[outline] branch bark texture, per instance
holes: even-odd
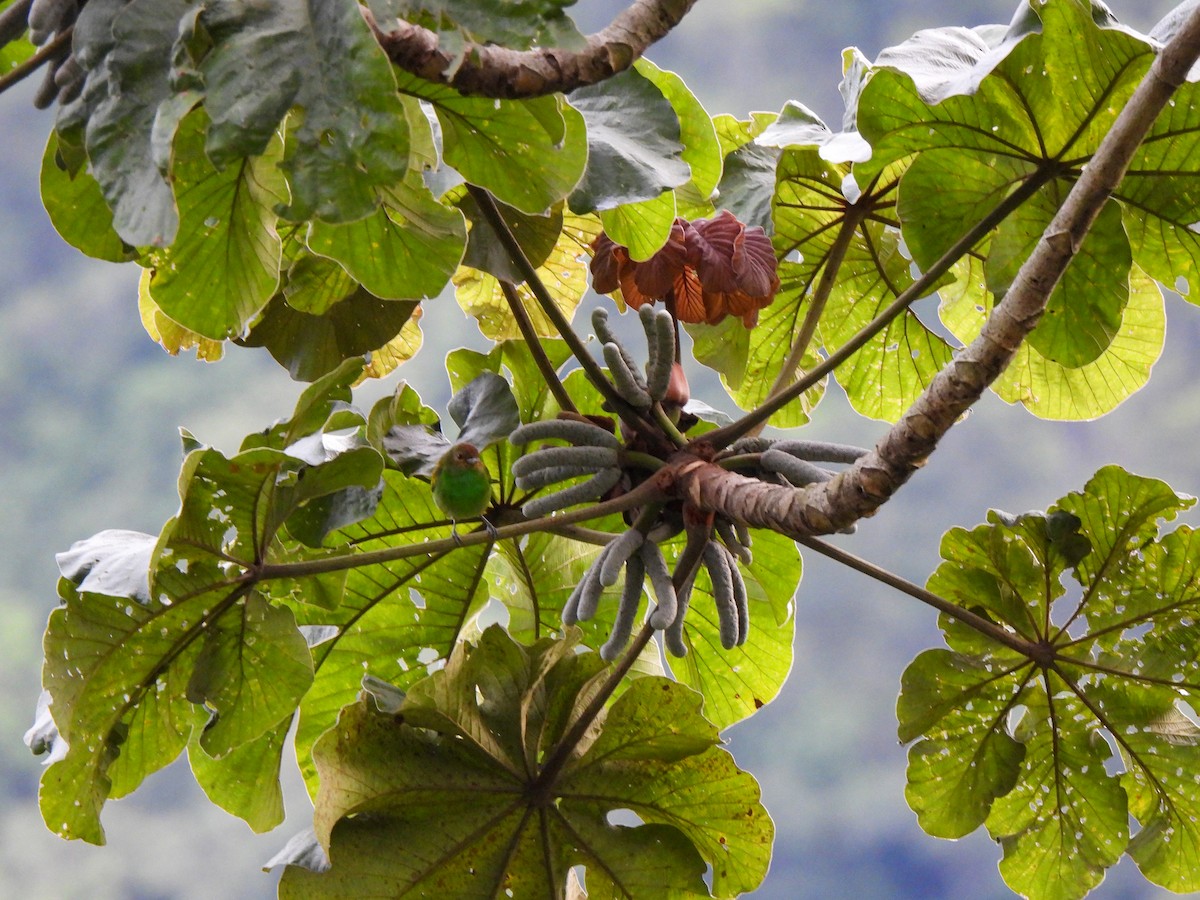
[[[463,94],[507,99],[535,97],[598,83],[630,67],[654,43],[664,37],[681,21],[697,0],[635,0],[604,29],[588,37],[583,48],[573,51],[556,48],[541,48],[519,51],[493,45],[468,45],[461,60],[439,48],[437,34],[402,20],[381,24],[368,18],[381,46],[395,65],[429,81],[450,85]]]
[[[946,432],[1006,368],[1018,348],[1043,315],[1050,295],[1123,175],[1158,115],[1200,56],[1200,10],[1198,6],[1164,48],[1113,125],[978,337],[943,369],[901,419],[882,438],[875,449],[829,482],[793,489],[764,484],[695,458],[673,467],[673,493],[702,508],[716,511],[748,524],[798,536],[832,533],[872,514],[896,492],[926,460]]]

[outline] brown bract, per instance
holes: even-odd
[[[716,324],[730,314],[739,317],[748,329],[757,323],[758,311],[771,303],[780,286],[772,244],[760,226],[746,226],[726,209],[711,219],[688,221],[677,217],[666,244],[645,262],[632,261],[626,248],[615,243],[602,233],[593,241],[591,266],[594,290],[607,294],[619,288],[626,303],[635,308],[664,299],[679,321],[690,323]]]

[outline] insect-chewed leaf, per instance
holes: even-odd
[[[244,576],[259,563],[308,560],[315,554],[288,537],[287,527],[314,502],[378,484],[381,460],[373,449],[355,447],[325,430],[363,422],[344,405],[356,366],[344,366],[304,392],[292,419],[247,439],[248,447],[231,457],[200,446],[187,454],[180,478],[180,509],[155,542],[146,534],[108,532],[80,544],[61,557],[63,606],[53,613],[45,642],[49,649],[44,676],[55,724],[70,750],[46,770],[40,800],[47,823],[62,835],[102,843],[99,813],[106,798],[127,795],[148,775],[175,759],[191,738],[195,752],[212,757],[196,761],[197,774],[218,803],[263,829],[277,822],[277,772],[286,724],[312,680],[312,657],[290,607],[336,606],[341,598],[340,576],[304,576],[254,584]],[[250,790],[230,778],[236,759],[250,760],[265,777]]]
[[[728,896],[754,888],[765,874],[773,828],[758,800],[758,788],[718,745],[717,731],[699,715],[700,697],[684,687],[656,677],[635,681],[585,735],[568,763],[542,780],[542,766],[569,730],[602,663],[597,654],[576,654],[573,640],[544,639],[531,647],[520,646],[495,626],[484,633],[475,648],[460,644],[443,670],[411,687],[397,715],[380,714],[369,700],[349,706],[314,750],[322,778],[315,819],[317,836],[329,852],[332,868],[321,874],[290,865],[282,877],[281,897],[320,897],[402,891],[466,897],[510,891],[513,896],[551,896],[561,891],[571,867],[584,865],[589,891],[597,894],[710,896],[702,878],[707,864],[713,866],[713,894]],[[632,809],[645,824],[635,827],[609,825],[605,817],[615,809]],[[407,847],[403,854],[388,851],[398,840]]]
[[[1026,896],[1081,898],[1127,850],[1150,880],[1180,892],[1200,888],[1194,866],[1184,862],[1200,852],[1200,790],[1193,775],[1200,763],[1200,730],[1180,707],[1200,685],[1200,644],[1195,623],[1200,616],[1200,534],[1184,527],[1160,536],[1160,522],[1195,503],[1162,483],[1107,466],[1080,491],[1061,499],[1049,513],[991,514],[988,523],[969,531],[954,529],[942,541],[943,562],[927,587],[963,608],[961,617],[942,617],[949,650],[926,650],[905,671],[898,708],[901,740],[918,740],[910,751],[907,796],[925,830],[942,837],[959,837],[984,824],[1005,849],[1000,871],[1011,888]],[[1142,825],[1131,841],[1129,815]],[[1115,752],[1126,774],[1113,774]],[[1068,574],[1078,586],[1068,592],[1063,582]]]
[[[487,599],[485,572],[489,551],[486,545],[477,545],[431,555],[420,555],[355,567],[348,574],[341,602],[336,609],[322,609],[310,604],[295,607],[302,625],[327,627],[331,636],[314,648],[315,674],[313,685],[304,698],[296,740],[301,768],[313,791],[317,782],[308,750],[320,735],[334,725],[339,710],[353,701],[366,675],[403,687],[426,675],[426,667],[445,659]],[[330,536],[328,544],[364,552],[396,547],[406,543],[449,537],[451,525],[434,503],[428,482],[391,471],[384,473],[384,492],[373,515]]]

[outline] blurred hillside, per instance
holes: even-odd
[[[37,199],[37,169],[52,116],[31,109],[32,85],[0,96],[0,131],[9,135],[0,167],[0,490],[6,505],[0,524],[0,617],[0,896],[163,898],[270,897],[276,880],[256,870],[308,817],[307,800],[290,772],[289,823],[264,837],[209,805],[185,769],[178,764],[104,811],[108,848],[63,843],[46,831],[36,808],[37,763],[20,742],[37,696],[41,630],[54,603],[54,553],[105,527],[156,531],[175,508],[180,424],[208,443],[232,450],[242,435],[288,413],[300,388],[261,351],[237,350],[217,366],[168,357],[143,334],[134,297],[138,270],[86,260],[56,237]],[[903,801],[905,750],[896,744],[894,708],[900,672],[916,652],[937,642],[934,614],[910,600],[809,554],[799,597],[796,668],[781,698],[730,735],[730,750],[759,780],[778,829],[774,865],[758,898],[987,898],[1008,896],[994,870],[1000,849],[979,835],[954,844],[925,837]],[[1200,418],[1200,397],[1191,388],[1200,373],[1200,320],[1189,304],[1171,301],[1168,346],[1149,387],[1098,423],[1069,426],[1043,422],[992,399],[980,404],[906,490],[842,545],[919,583],[936,567],[938,538],[949,526],[979,523],[990,506],[1016,512],[1044,507],[1110,462],[1169,481],[1177,490],[1200,493],[1200,462],[1194,449]],[[839,124],[840,49],[853,43],[870,56],[925,26],[1009,21],[1013,0],[841,0],[770,0],[733,4],[708,0],[650,55],[683,76],[712,113],[777,108],[794,97]],[[425,305],[425,348],[401,373],[433,404],[444,403],[448,390],[440,360],[469,333],[451,297]],[[883,427],[856,416],[833,390],[805,435],[871,445]],[[1094,895],[1102,900],[1165,898],[1124,863]],[[1146,31],[1173,3],[1127,0],[1116,9],[1129,24]],[[580,0],[579,20],[589,30],[608,20],[617,3]],[[695,373],[693,393],[729,410],[715,380]],[[363,404],[395,385],[391,381],[364,392]]]

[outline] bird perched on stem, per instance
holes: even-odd
[[[456,529],[457,521],[480,517],[490,534],[495,538],[495,528],[482,516],[491,503],[491,482],[490,475],[476,447],[468,443],[459,443],[450,447],[438,462],[432,474],[431,483],[433,498],[438,508],[451,519],[453,539],[459,540]]]

